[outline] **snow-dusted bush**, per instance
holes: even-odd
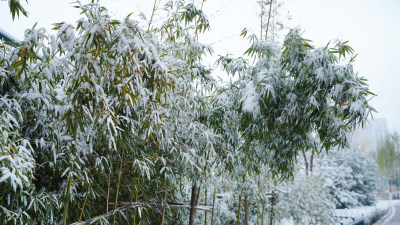
[[[315,169],[316,169],[315,173],[323,179],[326,186],[329,187],[331,193],[334,198],[334,201],[337,208],[349,208],[361,205],[373,205],[376,201],[376,186],[377,182],[376,171],[377,169],[374,161],[368,158],[358,149],[354,149],[350,150],[335,150],[323,155],[321,159],[316,160]]]
[[[288,181],[281,185],[281,187],[284,192],[279,194],[278,201],[276,208],[277,220],[281,221],[290,220],[294,221],[294,224],[325,224],[327,225],[335,223],[334,212],[335,206],[331,199],[333,198],[329,193],[329,189],[325,188],[322,180],[315,176],[307,176],[297,173],[293,181]]]

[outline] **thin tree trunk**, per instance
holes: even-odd
[[[194,207],[197,205],[197,198],[196,193],[197,187],[195,182],[194,185],[192,187],[191,198],[191,202],[190,206],[191,206],[190,210],[189,225],[194,225],[196,211]]]
[[[138,186],[140,182],[140,170],[138,173],[137,181],[135,182],[136,184],[136,189],[135,198],[135,202],[138,202]],[[136,223],[136,216],[137,210],[135,207],[134,212],[133,225],[137,224]]]
[[[307,159],[306,154],[304,150],[302,150],[303,157],[304,159],[305,165],[306,169],[305,167],[306,172],[306,176],[308,176],[308,171],[309,169],[308,164],[309,166]]]
[[[109,171],[108,178],[108,185],[107,189],[106,204],[106,212],[108,215],[109,209],[108,210],[109,203],[109,199],[110,185],[110,173]]]
[[[249,213],[249,205],[248,200],[246,197],[244,200],[245,216],[244,221],[245,219],[244,224],[244,225],[248,225]]]
[[[85,196],[85,198],[81,211],[78,221],[79,222],[81,221],[85,207],[85,203],[86,204],[89,192],[89,189],[91,185],[91,183],[90,181],[89,187]]]
[[[214,186],[213,201],[212,214],[211,221],[211,225],[213,225],[214,212],[215,206],[216,191],[216,187]]]
[[[124,157],[124,150],[123,148],[122,153],[120,164],[118,176],[117,187],[116,195],[115,200],[114,210],[116,210],[117,209],[118,201],[119,190],[121,178],[122,172],[122,168]],[[115,224],[116,216],[118,214],[114,214],[113,221],[113,225]]]
[[[207,206],[207,189],[206,184],[204,188],[205,188],[205,206]],[[207,211],[205,211],[205,225],[207,225]]]
[[[262,0],[261,3],[261,8],[262,6],[261,10],[261,14],[260,18],[261,16],[260,23],[260,40],[262,40],[263,34],[263,21],[264,5],[264,1]]]
[[[264,213],[265,209],[264,211],[264,205],[262,205],[262,209],[261,218],[261,225],[264,225]]]
[[[313,170],[313,162],[314,156],[314,152],[313,150],[311,155],[310,162],[310,174],[312,174]]]
[[[272,1],[274,0],[270,0],[270,6],[268,18],[267,25],[266,29],[265,40],[267,40],[269,27],[271,14],[272,8]]]
[[[235,224],[239,225],[240,223],[240,218],[241,204],[241,196],[239,196],[239,203],[237,217],[237,223]]]
[[[274,217],[274,208],[275,198],[274,191],[272,191],[271,206],[270,212],[271,210],[270,217],[270,225],[273,225]]]
[[[68,213],[68,209],[69,201],[70,191],[72,183],[72,176],[70,176],[67,189],[67,194],[65,200],[64,208],[63,219],[63,224],[66,225],[67,221]]]
[[[198,188],[196,199],[196,205],[194,206],[197,206],[200,198],[201,186],[201,182]]]
[[[257,202],[257,223],[255,224],[259,225],[260,213],[260,203],[258,199]]]
[[[164,207],[163,206],[162,213],[161,225],[164,225],[165,212],[166,208]],[[165,191],[164,198],[164,202],[166,202],[167,195],[167,191]]]
[[[154,4],[151,16],[148,27],[148,30],[146,31],[149,31],[151,26],[152,22],[156,7],[157,0],[155,0],[154,3]]]

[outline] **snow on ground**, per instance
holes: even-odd
[[[375,206],[361,206],[349,209],[337,209],[336,208],[335,213],[338,218],[340,217],[344,218],[345,217],[354,218],[358,218],[362,217],[367,218],[373,214],[376,210],[382,210],[387,209],[393,205],[396,205],[400,204],[400,200],[390,200],[392,201],[386,200],[378,200]],[[284,225],[294,225],[293,221],[291,220],[284,220],[279,224]]]
[[[390,200],[392,201],[386,200],[378,200],[375,206],[361,206],[349,209],[337,209],[335,210],[336,216],[341,217],[351,217],[355,218],[362,217],[367,217],[376,210],[379,209],[383,210],[389,208],[390,206],[400,204],[400,200]]]

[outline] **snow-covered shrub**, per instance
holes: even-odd
[[[350,150],[333,150],[327,154],[323,154],[322,158],[316,160],[315,167],[315,174],[319,176],[323,179],[326,186],[329,187],[331,193],[334,198],[334,201],[337,208],[349,208],[361,205],[373,205],[376,201],[376,195],[375,197],[377,180],[376,173],[376,167],[375,162],[368,158],[358,149],[354,149]]]
[[[292,220],[296,224],[327,224],[325,225],[334,224],[335,220],[334,215],[334,211],[335,207],[328,189],[324,185],[321,179],[315,176],[307,176],[297,173],[293,181],[288,181],[281,185],[281,187],[284,192],[279,194],[276,210],[277,220],[282,222],[286,220]]]

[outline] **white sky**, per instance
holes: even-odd
[[[400,0],[286,0],[281,12],[284,16],[288,10],[293,19],[285,25],[298,26],[305,30],[304,37],[313,40],[315,45],[320,46],[325,45],[328,41],[336,39],[349,40],[349,44],[353,47],[358,54],[355,64],[355,68],[359,75],[368,78],[371,91],[379,95],[370,102],[379,112],[374,117],[387,119],[389,129],[400,131],[400,103],[399,99],[400,77],[398,66],[400,66]],[[258,34],[260,25],[258,15],[259,10],[255,0],[207,0],[204,5],[204,10],[209,17],[212,28],[208,33],[200,36],[200,40],[207,44],[213,44],[215,52],[213,58],[219,55],[224,55],[228,53],[239,56],[248,48],[248,41],[239,37],[241,30],[246,27]],[[36,21],[39,27],[52,28],[51,24],[64,21],[74,24],[75,21],[81,17],[78,10],[72,7],[71,0],[29,0],[29,5],[25,4],[26,8],[29,13],[29,18],[20,17],[13,22],[8,8],[7,1],[0,1],[0,27],[16,37],[22,40],[24,30],[33,26]],[[153,0],[103,0],[99,2],[104,5],[110,10],[113,17],[122,18],[132,11],[136,16],[142,12],[149,18],[154,2]]]

